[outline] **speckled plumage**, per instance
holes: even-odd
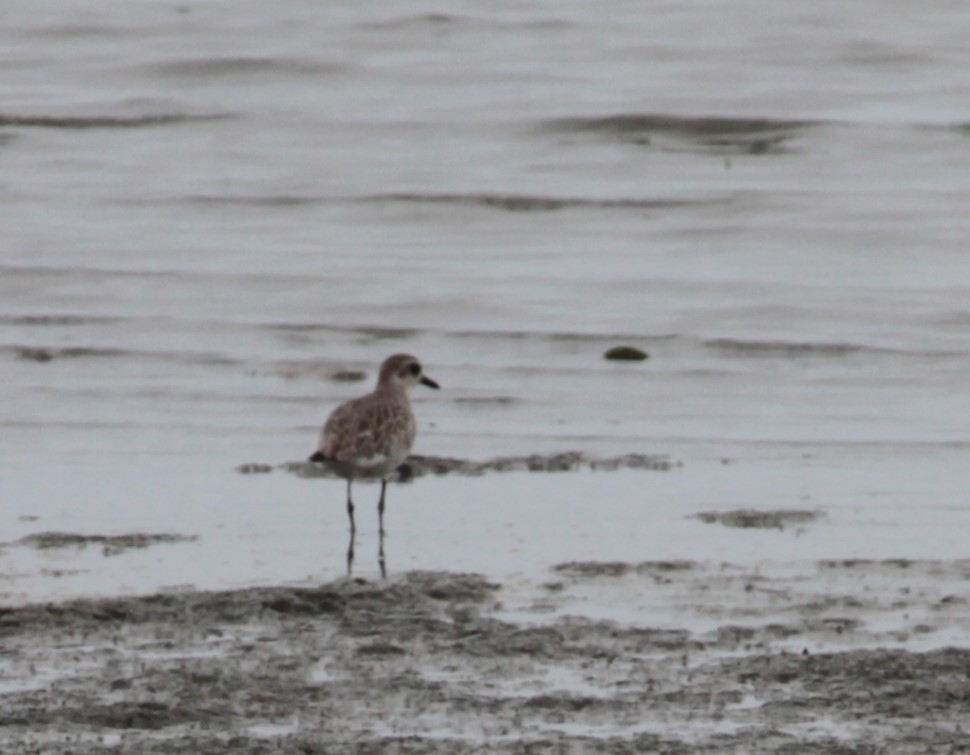
[[[396,469],[409,453],[416,435],[415,419],[406,394],[402,388],[392,393],[378,391],[340,405],[328,418],[321,432],[319,451],[323,457],[337,466],[347,467],[341,476],[362,477],[381,477]]]
[[[338,406],[330,415],[322,428],[318,450],[310,457],[311,461],[325,463],[348,481],[347,507],[353,531],[354,525],[351,486],[353,479],[381,478],[382,486],[378,509],[383,533],[383,515],[387,476],[401,464],[410,452],[416,435],[416,424],[407,393],[419,383],[437,389],[439,384],[423,375],[420,362],[409,354],[396,354],[386,359],[382,365],[376,387],[371,393]]]

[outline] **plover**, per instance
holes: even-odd
[[[351,532],[355,531],[351,487],[354,479],[378,478],[382,481],[378,508],[380,533],[383,534],[383,519],[387,478],[407,457],[415,440],[416,426],[408,395],[418,383],[438,390],[439,384],[424,375],[422,366],[417,358],[407,354],[394,354],[382,363],[376,387],[371,393],[340,405],[329,416],[322,428],[318,450],[308,460],[324,463],[347,481],[347,509],[351,524]]]

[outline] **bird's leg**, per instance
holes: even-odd
[[[383,518],[385,507],[385,496],[387,484],[386,479],[382,479],[381,483],[382,483],[380,498],[378,503],[379,525],[379,532],[382,538],[384,534]]]
[[[387,579],[384,545],[384,533],[382,528],[379,534],[379,542],[378,563],[382,579]]]
[[[352,479],[348,479],[347,490],[347,511],[350,522],[351,533],[355,533],[354,507],[351,496],[351,489]]]
[[[354,554],[355,536],[356,536],[355,529],[351,528],[349,536],[349,541],[347,553],[347,575],[349,578],[352,574],[352,570],[354,558]]]

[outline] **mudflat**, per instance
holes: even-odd
[[[417,571],[371,580],[348,578],[313,587],[265,587],[211,592],[188,590],[136,597],[90,599],[0,608],[0,751],[14,753],[93,755],[97,753],[447,753],[644,752],[667,753],[970,753],[970,651],[949,644],[970,627],[967,598],[957,587],[970,575],[970,561],[817,561],[811,573],[762,575],[748,567],[689,561],[559,563],[549,580],[527,596],[475,574]],[[594,604],[622,605],[625,600],[658,605],[656,624],[639,608],[635,622],[603,617]]]

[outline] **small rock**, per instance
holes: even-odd
[[[642,361],[647,359],[649,355],[646,352],[631,346],[617,346],[607,350],[604,355],[605,359],[613,361]]]
[[[274,469],[273,465],[261,463],[245,463],[236,467],[236,471],[242,474],[260,474],[271,473]]]
[[[21,359],[42,363],[51,362],[54,358],[54,354],[50,350],[43,348],[36,348],[25,347],[17,349],[18,357]]]

